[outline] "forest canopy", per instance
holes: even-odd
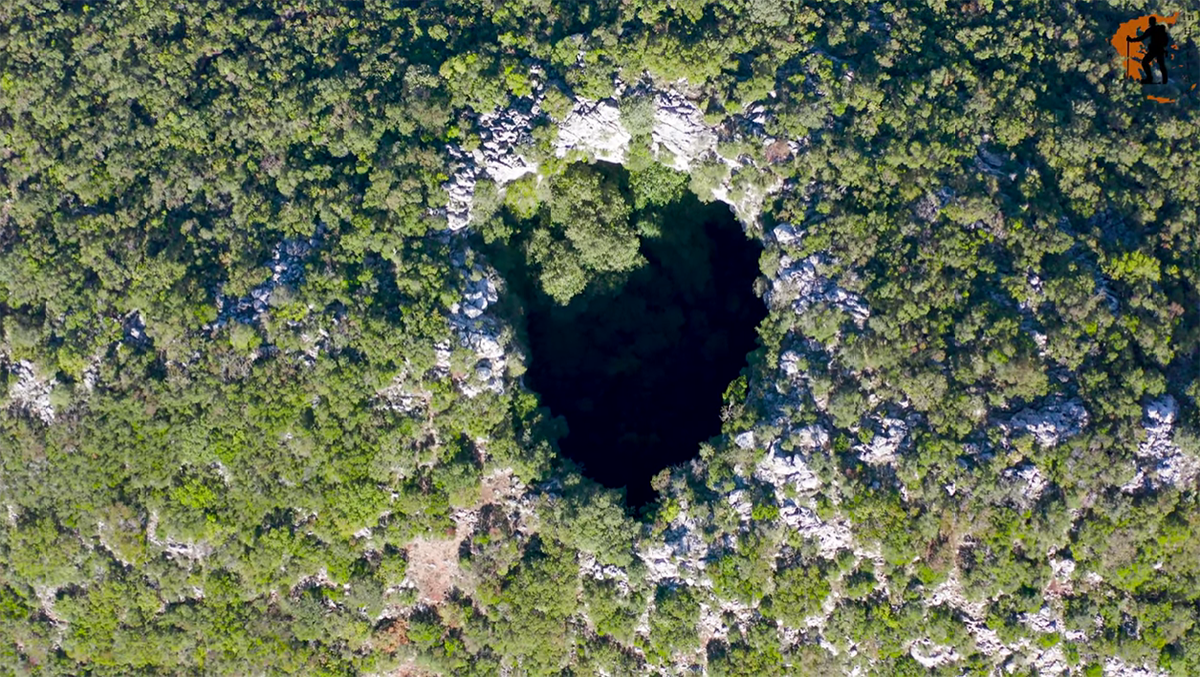
[[[1108,38],[1142,9],[1129,4],[733,0],[218,2],[10,0],[0,7],[0,503],[0,673],[17,675],[354,674],[673,675],[1200,674],[1200,423],[1197,373],[1200,342],[1200,120],[1193,90],[1161,104],[1129,80]],[[506,286],[488,247],[517,242],[518,264],[560,305],[646,264],[638,243],[671,225],[647,217],[687,193],[730,208],[764,249],[756,289],[769,311],[744,371],[725,390],[720,434],[697,446],[695,458],[655,477],[658,501],[637,513],[558,453],[564,425],[522,381],[521,317],[504,314]],[[1196,16],[1173,23],[1172,78],[1197,82]],[[599,162],[623,163],[632,189],[621,194]]]

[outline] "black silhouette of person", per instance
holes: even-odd
[[[1165,25],[1158,25],[1156,19],[1153,15],[1149,19],[1149,29],[1139,37],[1135,38],[1127,35],[1127,42],[1141,42],[1149,40],[1146,53],[1142,61],[1142,66],[1144,73],[1142,84],[1153,84],[1154,82],[1150,67],[1152,61],[1156,60],[1162,75],[1163,84],[1166,84],[1168,79],[1166,65],[1166,50],[1170,39]]]

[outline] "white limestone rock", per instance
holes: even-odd
[[[654,583],[664,580],[680,578],[678,564],[673,556],[671,548],[664,544],[655,544],[638,553],[640,557],[647,566],[647,580]]]
[[[711,639],[727,640],[731,632],[738,634],[745,632],[746,628],[753,622],[756,612],[755,608],[734,600],[722,600],[717,608],[702,602],[700,606],[700,617],[698,625],[698,633],[703,647]],[[728,625],[725,621],[726,617],[732,617],[733,623]]]
[[[858,326],[862,327],[870,313],[865,301],[858,295],[843,289],[821,271],[830,263],[825,255],[815,254],[798,261],[786,254],[779,260],[779,268],[764,298],[770,306],[778,308],[790,304],[795,313],[802,313],[818,303],[824,303],[848,313]]]
[[[194,562],[200,562],[208,558],[214,550],[213,546],[206,542],[183,542],[167,539],[165,546],[165,553],[168,558],[175,559],[184,559]]]
[[[741,522],[747,522],[751,519],[753,512],[753,505],[748,496],[746,491],[740,489],[732,492],[726,496],[726,500],[737,514]]]
[[[669,166],[680,171],[689,171],[693,163],[716,150],[717,134],[704,122],[702,112],[687,99],[673,92],[665,91],[658,93],[655,99],[654,127],[652,132],[653,150],[658,154],[665,150],[670,154],[671,161]]]
[[[763,457],[755,468],[754,475],[757,479],[773,486],[778,493],[790,486],[797,492],[802,494],[814,492],[821,487],[821,481],[809,468],[800,455],[785,455],[771,450]]]
[[[685,502],[681,507],[679,514],[663,534],[661,541],[649,545],[637,553],[647,567],[647,580],[654,583],[666,580],[678,580],[690,585],[712,584],[703,577],[705,561],[710,549],[702,536],[700,524],[690,515]]]
[[[799,534],[816,541],[823,555],[828,556],[853,545],[853,535],[844,521],[825,522],[810,506],[804,497],[821,488],[821,481],[798,454],[788,455],[779,454],[774,448],[767,453],[755,468],[755,478],[775,487],[775,503],[779,505],[779,519]]]
[[[829,436],[828,432],[824,427],[817,425],[810,425],[793,432],[792,438],[799,447],[808,451],[824,450],[829,444]]]
[[[1020,433],[1027,433],[1033,436],[1037,443],[1044,448],[1054,447],[1063,441],[1079,434],[1088,424],[1089,416],[1081,401],[1077,399],[1064,400],[1052,399],[1040,408],[1026,408],[1016,413],[1008,421],[1000,421],[998,425],[1009,436]]]
[[[486,391],[500,394],[504,392],[507,357],[501,324],[488,313],[488,309],[498,301],[499,296],[495,281],[490,274],[477,264],[470,268],[466,267],[466,251],[460,250],[452,257],[452,263],[460,274],[462,297],[450,306],[449,322],[457,337],[461,346],[475,354],[470,374],[458,382],[459,389],[469,398],[473,398]]]
[[[791,350],[787,350],[780,355],[780,368],[788,377],[793,378],[797,377],[801,375],[801,370],[799,364],[801,357],[797,352]]]
[[[475,188],[480,170],[478,165],[482,158],[466,152],[456,146],[451,146],[448,151],[454,161],[448,182],[444,186],[448,195],[448,201],[444,212],[447,219],[447,227],[450,232],[457,232],[469,225]]]
[[[791,224],[778,224],[772,231],[772,235],[776,242],[781,245],[788,246],[794,245],[798,246],[803,241],[803,232]]]
[[[618,586],[623,592],[627,592],[629,579],[627,572],[623,569],[615,565],[602,565],[592,553],[580,550],[578,554],[578,560],[581,576],[585,576],[599,580],[612,580],[617,582]]]
[[[953,647],[937,645],[927,639],[923,639],[910,646],[910,656],[927,669],[935,669],[958,661],[963,658]]]
[[[538,164],[527,159],[516,150],[518,146],[531,140],[530,131],[532,127],[532,121],[540,111],[536,101],[529,109],[509,108],[495,111],[479,117],[479,124],[482,141],[480,150],[481,162],[484,171],[497,185],[503,186],[524,176],[537,171]]]
[[[572,150],[583,151],[600,160],[617,163],[624,162],[632,137],[621,123],[619,108],[610,100],[596,101],[580,98],[576,102],[571,112],[559,125],[558,136],[555,142],[556,157],[563,157]]]
[[[441,212],[446,216],[448,230],[453,233],[470,225],[476,184],[480,178],[489,178],[500,187],[538,170],[538,164],[525,157],[517,150],[519,146],[531,140],[532,121],[540,114],[540,103],[543,88],[539,84],[532,97],[520,100],[513,106],[480,115],[477,122],[480,136],[480,146],[469,152],[457,145],[450,146],[447,151],[453,159],[449,180],[443,185],[448,194],[447,206]]]
[[[35,364],[25,360],[21,360],[9,366],[10,373],[17,377],[17,381],[8,388],[9,409],[21,412],[38,419],[47,424],[53,423],[57,416],[50,397],[53,389],[57,382],[53,376],[46,377],[39,374]]]
[[[1067,674],[1069,666],[1061,643],[1044,650],[1037,651],[1029,662],[1034,667],[1034,674],[1052,676]]]
[[[898,452],[906,440],[908,433],[908,426],[903,420],[892,418],[881,418],[879,422],[881,430],[875,434],[870,443],[855,445],[854,450],[862,461],[869,465],[889,465],[895,462]]]
[[[1048,478],[1032,463],[1023,463],[1004,470],[1001,475],[1013,488],[1011,494],[1018,505],[1027,508],[1037,502],[1049,484]]]
[[[1146,665],[1138,666],[1129,665],[1117,657],[1109,657],[1104,664],[1104,677],[1168,677],[1169,673]]]
[[[1021,614],[1019,618],[1023,622],[1033,631],[1040,634],[1047,634],[1058,632],[1061,626],[1060,620],[1054,610],[1047,606],[1043,606],[1037,613],[1031,614]]]
[[[690,171],[697,162],[707,158],[723,162],[732,170],[729,177],[714,189],[713,197],[730,205],[744,224],[756,223],[766,196],[782,188],[782,180],[775,178],[765,184],[760,180],[735,181],[738,171],[745,171],[764,176],[767,172],[747,156],[734,159],[723,158],[716,153],[719,135],[717,130],[706,123],[702,111],[684,96],[670,89],[649,92],[655,103],[654,120],[651,135],[651,150],[659,160],[680,171]],[[538,170],[538,165],[521,154],[517,148],[530,139],[534,119],[541,114],[540,106],[543,88],[539,84],[531,98],[520,100],[512,107],[479,116],[481,147],[469,152],[455,145],[448,149],[453,159],[449,180],[444,186],[448,194],[447,207],[435,211],[446,216],[449,231],[455,232],[470,225],[476,183],[481,178],[489,176],[499,187]],[[622,122],[618,105],[611,99],[596,101],[579,97],[574,100],[571,112],[558,123],[554,149],[556,157],[565,157],[570,151],[579,151],[604,162],[624,163],[633,138]],[[737,139],[756,139],[763,143],[785,141],[795,153],[801,148],[797,142],[768,137],[765,131],[767,109],[760,105],[728,120],[722,135]],[[625,86],[618,82],[617,92]]]
[[[407,415],[416,413],[424,408],[432,396],[431,392],[420,388],[415,384],[410,383],[407,372],[402,372],[395,376],[390,384],[376,391],[376,396],[383,408]]]
[[[270,278],[253,288],[245,296],[233,297],[218,292],[215,301],[219,317],[209,328],[221,327],[231,321],[252,325],[260,322],[269,311],[272,298],[279,287],[295,287],[304,280],[305,259],[323,241],[325,230],[323,224],[318,223],[313,235],[308,240],[284,239],[275,246],[271,261],[266,265],[271,271]],[[145,327],[139,311],[126,318],[125,325],[126,342],[147,344],[151,341],[144,331]]]
[[[1200,459],[1185,453],[1173,440],[1174,426],[1179,410],[1177,401],[1169,394],[1148,403],[1144,409],[1143,426],[1147,438],[1140,443],[1137,452],[1141,476],[1148,478],[1151,488],[1170,486],[1183,487],[1194,483],[1200,474]]]

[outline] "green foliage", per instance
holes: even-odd
[[[704,160],[690,171],[690,182],[689,189],[703,201],[713,201],[713,193],[729,175],[730,171],[726,164],[718,160]]]
[[[638,95],[622,99],[619,107],[622,124],[628,133],[635,138],[648,135],[652,132],[654,125],[655,102],[651,96]]]
[[[660,586],[655,591],[654,606],[649,618],[650,630],[649,640],[638,636],[638,644],[647,655],[647,659],[656,664],[661,665],[669,661],[674,653],[693,649],[699,644],[696,632],[696,626],[699,620],[699,600],[694,590],[687,586]]]
[[[588,484],[577,488],[564,500],[553,505],[546,533],[554,533],[558,539],[581,552],[590,554],[602,565],[613,565],[628,569],[634,562],[634,541],[639,525],[626,515],[618,493]]]
[[[759,622],[750,626],[743,637],[739,637],[731,644],[723,646],[711,641],[708,646],[708,665],[710,674],[721,677],[742,677],[784,675],[788,673],[783,662],[778,634],[772,624]]]
[[[737,549],[724,554],[709,567],[714,591],[719,597],[738,600],[748,604],[754,604],[762,598],[769,583],[772,573],[771,562],[766,552],[767,544],[764,539],[751,533],[739,540]]]
[[[631,211],[619,186],[611,179],[584,165],[572,164],[563,173],[550,179],[550,197],[537,226],[532,229],[524,243],[524,255],[528,265],[538,270],[539,284],[543,292],[563,306],[584,291],[593,278],[608,273],[626,273],[644,264],[645,260],[638,251],[640,243],[636,230],[630,223]],[[518,216],[531,217],[538,197],[526,178],[526,183],[510,187],[508,202]]]
[[[597,634],[610,637],[626,645],[631,645],[634,640],[634,631],[638,620],[645,606],[645,596],[624,590],[614,581],[585,578],[583,582],[584,599],[588,616],[592,622]]]
[[[945,674],[986,674],[1002,668],[976,652],[962,612],[918,602],[953,575],[1003,642],[1043,649],[1061,643],[1071,671],[1097,676],[1110,656],[1184,675],[1200,674],[1196,592],[1200,587],[1200,525],[1194,489],[1161,481],[1159,470],[1137,455],[1147,404],[1169,393],[1180,406],[1172,437],[1186,457],[1196,456],[1200,174],[1184,170],[1199,153],[1193,93],[1168,106],[1111,82],[1110,33],[1129,3],[1100,14],[1072,4],[711,1],[356,3],[295,7],[147,2],[53,3],[13,0],[0,11],[0,368],[5,399],[0,417],[0,475],[7,514],[0,533],[0,674],[383,674],[413,667],[444,674],[639,674],[666,666],[676,653],[698,656],[711,674],[926,674],[907,651],[916,637],[951,646],[962,656]],[[553,443],[563,430],[525,389],[466,398],[452,385],[473,367],[449,331],[446,308],[460,298],[453,245],[441,236],[448,177],[459,165],[447,144],[477,151],[487,136],[479,117],[505,105],[522,108],[544,91],[524,151],[542,170],[501,187],[486,179],[476,184],[472,229],[493,252],[508,246],[540,291],[561,305],[614,285],[644,264],[644,243],[675,247],[669,212],[689,188],[705,201],[728,180],[733,198],[778,185],[750,232],[789,222],[805,235],[767,253],[768,268],[818,254],[822,303],[774,308],[762,331],[763,351],[723,400],[726,427],[778,434],[772,453],[796,453],[823,485],[754,496],[748,525],[719,504],[752,475],[760,454],[707,446],[697,467],[665,476],[656,532],[628,517],[614,494],[590,487],[554,461]],[[621,122],[632,135],[627,186],[603,168],[553,157],[553,136],[578,97],[611,97],[622,79]],[[717,151],[678,173],[653,156],[654,89],[676,82],[712,123],[724,123]],[[712,593],[671,581],[648,592],[637,553],[683,516],[710,545]],[[796,631],[830,602],[823,649],[814,630],[785,646],[774,623],[756,621],[697,652],[701,598],[710,609],[735,600]],[[1079,399],[1090,418],[1083,431],[1052,446],[995,425],[1056,398]],[[884,559],[878,571],[845,549],[835,565],[779,519],[808,509]],[[410,563],[414,540],[459,541],[446,549],[463,570],[444,600],[415,607],[427,562]],[[890,465],[859,459],[880,415],[906,419],[908,448]],[[1066,629],[1091,635],[1033,634],[1023,622],[1051,587],[1062,596]],[[519,509],[485,480],[510,471],[529,491]],[[587,557],[626,574],[629,588],[578,574]],[[27,361],[56,415],[48,424],[30,407]],[[1029,492],[1008,471],[1032,464],[1046,483]],[[390,384],[411,390],[413,408],[384,406]],[[794,379],[773,372],[785,350],[800,353]],[[811,425],[829,428],[829,446],[795,441]],[[283,271],[280,242],[312,245]],[[1068,587],[1048,564],[1069,557],[1077,564]],[[1184,65],[1194,21],[1175,24]],[[870,313],[861,326],[840,301],[857,298]],[[745,122],[788,148],[764,149]],[[1119,490],[1143,471],[1154,489]],[[433,346],[453,346],[448,378]],[[753,159],[733,176],[721,157]],[[650,631],[634,636],[648,604]]]
[[[651,205],[664,206],[680,199],[688,185],[688,174],[677,171],[658,163],[651,163],[646,168],[631,171],[629,181],[634,197],[634,208],[639,210]]]
[[[604,272],[616,272],[627,271],[644,263],[638,252],[638,240],[629,223],[630,210],[618,186],[580,165],[572,165],[565,173],[553,179],[552,197],[549,204],[550,223],[562,229],[581,265],[591,271]]]
[[[540,547],[531,547],[520,565],[505,578],[494,611],[495,623],[489,633],[488,643],[509,662],[519,665],[527,675],[558,675],[567,662],[570,654],[574,630],[569,621],[576,608],[577,569],[559,544],[545,543]]]
[[[791,627],[803,627],[808,617],[816,615],[821,611],[822,604],[831,591],[831,584],[827,572],[812,564],[799,564],[781,568],[777,570],[773,580],[774,588],[770,596],[764,599],[761,607],[763,615],[775,619]]]

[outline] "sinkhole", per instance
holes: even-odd
[[[627,504],[634,509],[655,500],[650,478],[663,469],[695,457],[700,443],[720,433],[723,395],[747,363],[747,354],[757,348],[757,329],[767,310],[753,288],[759,273],[760,243],[747,237],[726,204],[701,202],[688,188],[688,176],[654,164],[631,172],[618,165],[578,163],[548,179],[528,178],[508,186],[502,203],[480,228],[484,251],[508,282],[505,303],[528,353],[525,383],[554,415],[564,417],[569,433],[558,441],[561,453],[582,467],[583,475],[611,488],[625,487]]]

